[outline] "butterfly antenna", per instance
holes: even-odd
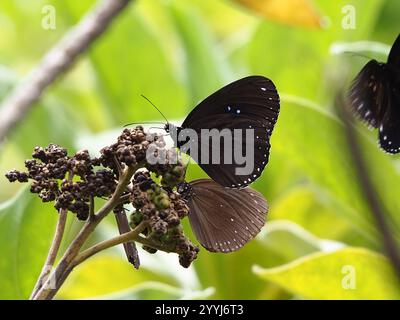
[[[126,124],[122,127],[126,127],[132,125],[136,125],[151,124],[165,124],[162,122],[133,122],[131,123]]]
[[[166,121],[168,124],[169,122],[165,116],[156,105],[152,102],[145,96],[142,94],[141,96],[151,104],[161,115]]]

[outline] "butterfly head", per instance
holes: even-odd
[[[171,124],[167,122],[164,126],[164,131],[165,129],[166,133],[170,133],[174,128],[175,127]]]
[[[168,122],[164,125],[164,130],[168,133],[173,133],[175,130],[178,134],[182,129],[182,127],[176,126]]]
[[[182,127],[176,126],[168,122],[164,125],[164,131],[165,129],[166,133],[170,135],[174,142],[174,144],[176,147],[180,147],[181,144],[178,142],[178,138],[180,133],[182,129]]]

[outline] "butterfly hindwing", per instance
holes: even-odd
[[[210,179],[199,179],[190,183],[191,189],[191,194],[188,200],[188,204],[190,209],[189,216],[189,220],[192,228],[198,240],[207,250],[215,252],[231,252],[239,249],[256,235],[257,235],[265,223],[265,219],[268,209],[266,201],[261,194],[256,191],[249,188],[237,190],[225,188]]]
[[[217,91],[195,107],[182,124],[183,129],[187,128],[195,130],[199,138],[197,154],[200,166],[211,178],[223,186],[233,188],[245,187],[259,177],[264,168],[268,162],[270,147],[270,138],[279,113],[280,103],[278,92],[271,80],[261,76],[251,76],[232,83]],[[247,155],[246,146],[252,146],[252,153],[255,159],[250,159],[251,163],[247,163],[250,169],[245,172],[238,172],[237,169],[246,165],[240,161],[231,153],[232,162],[226,161],[224,151],[227,143],[241,147],[242,153]],[[217,129],[219,133],[224,129],[228,129],[232,134],[232,141],[220,139],[219,149],[211,147],[211,140],[202,141],[201,129]],[[219,152],[220,163],[212,161]],[[234,135],[235,129],[241,129],[242,135]],[[202,161],[201,155],[206,155],[208,162]],[[246,139],[246,129],[250,129],[248,139]]]
[[[349,101],[354,113],[360,117],[362,121],[375,128],[377,128],[384,114],[385,100],[385,93],[384,72],[381,64],[380,64],[375,60],[370,60],[364,67],[357,76],[354,81],[350,90]]]

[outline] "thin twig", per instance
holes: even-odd
[[[111,239],[106,240],[99,243],[87,249],[81,253],[75,258],[71,264],[71,267],[75,267],[77,265],[81,263],[90,257],[101,251],[117,245],[125,243],[129,243],[129,241],[135,241],[138,236],[146,227],[146,223],[143,222],[134,229],[126,233],[124,233]]]
[[[124,242],[123,245],[126,256],[129,263],[131,263],[137,270],[140,266],[140,260],[138,252],[136,246],[134,242]],[[128,232],[131,230],[129,224],[128,220],[125,213],[118,210],[114,212],[116,221],[120,235]],[[115,154],[113,158],[118,172],[118,177],[120,177],[123,171],[122,167]],[[128,199],[129,201],[130,194],[128,194],[120,197],[120,205],[123,205]]]
[[[60,209],[59,216],[54,237],[45,262],[42,269],[41,273],[38,278],[31,296],[31,299],[41,287],[43,282],[47,280],[47,278],[50,273],[56,259],[64,233],[67,217],[68,210],[64,209]]]
[[[67,209],[59,209],[59,216],[53,240],[47,257],[44,265],[37,281],[35,285],[30,298],[31,298],[35,295],[49,275],[57,257],[58,253],[62,240],[64,234],[68,211]],[[68,174],[68,181],[73,181],[74,173],[71,169]]]
[[[3,102],[0,108],[0,143],[4,139],[9,132],[25,117],[30,108],[36,100],[38,100],[44,90],[52,83],[65,71],[70,68],[80,54],[87,50],[91,43],[101,35],[108,27],[113,20],[131,1],[129,0],[103,0],[98,3],[96,7],[91,11],[73,28],[47,53],[33,70],[25,77],[20,82]]]
[[[89,201],[90,201],[89,204],[89,220],[94,219],[95,215],[95,210],[94,197],[92,196],[90,196]]]
[[[100,222],[103,219],[108,215],[119,202],[119,198],[125,191],[133,175],[143,164],[139,164],[136,166],[127,168],[122,175],[112,197],[98,211],[93,219],[88,219],[76,237],[65,252],[58,265],[48,278],[41,289],[34,295],[33,299],[37,300],[52,299],[59,289],[67,276],[65,273],[71,272],[70,264],[77,255],[87,239],[91,234]]]
[[[124,242],[123,245],[125,253],[129,263],[131,263],[137,270],[140,266],[140,261],[137,249],[135,244],[132,240],[131,242]],[[127,217],[125,213],[125,212],[118,211],[114,213],[120,235],[128,233],[131,231]]]
[[[113,159],[115,164],[118,172],[118,177],[120,177],[123,171],[123,169],[120,163],[115,155],[114,154]]]
[[[128,194],[121,196],[119,204],[123,205],[124,203],[125,205],[128,200],[129,202],[130,195],[131,194]],[[129,190],[131,189],[127,187],[127,190]]]
[[[135,237],[135,241],[141,243],[145,245],[153,248],[159,250],[169,253],[171,252],[175,252],[173,248],[165,246],[161,244],[158,244],[151,240],[140,236]],[[64,282],[68,276],[73,270],[75,265],[73,260],[62,275],[61,275],[59,279],[57,279],[61,286]],[[51,295],[46,299],[52,299],[55,294],[59,288],[58,286],[58,289]],[[117,245],[121,243],[117,241],[114,245]],[[89,258],[88,256],[86,259]]]
[[[357,177],[365,199],[376,222],[377,227],[381,234],[383,243],[386,253],[390,260],[400,281],[400,256],[396,241],[391,232],[390,227],[385,219],[388,215],[386,209],[379,199],[378,194],[370,178],[365,160],[362,152],[360,146],[355,129],[352,123],[352,117],[348,110],[346,103],[342,97],[338,97],[336,102],[339,114],[344,122],[346,135],[350,149],[350,153],[355,164]]]
[[[168,253],[175,252],[173,247],[169,246],[166,246],[160,243],[157,243],[150,239],[139,236],[134,240],[137,242],[152,248],[155,249]]]

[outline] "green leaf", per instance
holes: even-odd
[[[29,193],[27,188],[24,188],[15,198],[0,205],[0,250],[1,254],[0,265],[0,280],[1,286],[0,295],[0,299],[24,299],[28,298],[43,265],[49,248],[57,217],[57,211],[48,204],[42,204],[39,200]]]
[[[351,1],[357,13],[357,27],[350,32],[342,27],[342,20],[344,16],[341,9],[350,3],[346,0],[332,1],[320,0],[317,4],[323,13],[328,24],[325,30],[316,31],[298,28],[291,28],[267,22],[260,23],[251,40],[247,45],[242,47],[242,59],[246,59],[252,73],[263,74],[273,79],[280,92],[297,95],[320,102],[327,102],[332,95],[330,74],[338,70],[342,70],[342,63],[330,58],[330,45],[336,41],[351,41],[364,39],[373,28],[383,1],[379,0],[372,0],[367,2],[360,0]],[[297,48],[291,51],[288,47],[289,42],[291,48]]]
[[[379,18],[376,27],[373,31],[375,36],[379,36],[383,41],[390,43],[397,37],[398,33],[398,17],[397,13],[399,12],[400,8],[400,2],[396,0],[386,0],[383,5],[382,9],[379,13]]]
[[[97,296],[93,299],[103,299],[110,300],[114,299],[119,300],[145,300],[149,299],[156,300],[177,300],[175,299],[192,300],[201,299],[201,300],[209,298],[214,292],[214,288],[208,288],[204,290],[187,290],[180,288],[171,286],[164,283],[159,282],[147,281],[149,282],[144,282],[125,290],[108,295],[102,296]]]
[[[273,152],[279,154],[296,167],[313,183],[318,186],[321,195],[329,198],[337,215],[341,215],[349,223],[361,233],[376,243],[379,243],[375,224],[360,188],[352,159],[347,146],[343,125],[337,118],[313,104],[305,103],[300,100],[290,99],[284,96],[280,117],[272,139]],[[388,209],[390,216],[393,221],[395,235],[399,237],[400,223],[400,216],[396,214],[400,209],[400,198],[396,195],[400,182],[400,176],[394,162],[376,146],[376,142],[361,132],[359,139],[364,148],[370,171],[370,176],[376,186],[377,191]]]
[[[21,185],[17,183],[10,184],[8,180],[5,176],[5,173],[13,169],[21,170],[25,170],[23,157],[19,151],[19,148],[14,144],[7,143],[0,146],[0,154],[1,152],[0,161],[0,186],[8,186],[0,189],[0,203],[7,200],[11,198],[21,189]]]
[[[207,25],[195,9],[186,2],[175,2],[171,7],[171,13],[185,53],[185,62],[186,72],[185,77],[188,84],[188,90],[191,96],[191,104],[193,105],[204,99],[208,95],[233,79],[233,76],[229,66],[224,59],[224,55],[209,30]]]
[[[373,243],[364,236],[347,220],[342,215],[337,213],[335,206],[329,198],[325,197],[319,192],[318,187],[309,183],[302,183],[285,192],[275,201],[271,210],[271,219],[280,219],[289,220],[304,228],[309,232],[320,238],[333,239],[354,246],[365,246],[370,247]],[[375,246],[371,249],[376,249],[379,247]]]
[[[177,298],[182,296],[191,292],[194,294],[197,290],[181,286],[175,277],[168,276],[168,269],[165,273],[152,271],[144,262],[139,270],[135,270],[126,260],[123,254],[111,254],[108,252],[104,252],[86,261],[75,269],[67,280],[57,296],[58,299],[82,299],[104,297],[118,299],[122,298],[127,299],[135,299],[155,297],[162,298]],[[141,252],[141,257],[147,254],[146,252]]]
[[[317,251],[331,251],[343,247],[343,244],[338,242],[320,239],[298,225],[292,222],[283,220],[276,220],[267,224],[262,233],[257,238],[268,248],[272,250],[285,259],[285,261],[291,261]]]
[[[202,248],[199,254],[198,259],[194,261],[193,265],[203,287],[211,287],[215,288],[215,292],[214,299],[255,299],[264,290],[265,285],[251,273],[251,266],[257,263],[261,263],[264,265],[276,266],[286,262],[282,257],[272,250],[268,250],[263,244],[256,240],[252,240],[243,248],[235,252],[227,254],[215,253],[211,253]]]
[[[102,37],[90,53],[90,57],[97,77],[98,89],[106,105],[110,117],[119,125],[135,121],[143,121],[151,119],[162,119],[159,113],[147,102],[141,97],[142,93],[150,98],[163,112],[167,118],[180,116],[184,109],[185,93],[176,76],[173,68],[158,40],[157,36],[152,32],[133,5],[116,20],[110,31]]]
[[[306,299],[400,299],[400,288],[395,273],[388,260],[383,256],[372,251],[358,248],[346,248],[330,253],[316,253],[299,259],[291,263],[276,268],[264,269],[258,266],[253,266],[253,271],[263,279],[277,284],[292,293]]]
[[[198,259],[193,263],[203,286],[215,288],[215,298],[234,299],[255,299],[261,297],[266,297],[265,291],[268,286],[258,280],[251,272],[251,267],[255,264],[263,264],[264,266],[273,267],[287,263],[305,255],[322,250],[329,251],[344,245],[337,242],[319,239],[314,236],[296,224],[286,221],[275,221],[271,222],[267,222],[260,235],[236,252],[225,254],[210,253],[203,249],[200,251]],[[251,290],[246,290],[246,288],[251,288]]]

